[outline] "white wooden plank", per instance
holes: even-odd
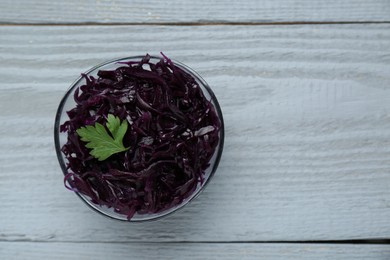
[[[142,0],[129,1],[123,0],[86,0],[82,1],[72,0],[63,1],[59,0],[42,0],[38,1],[22,0],[1,0],[0,5],[0,22],[5,23],[133,23],[177,23],[184,22],[188,23],[227,22],[314,22],[345,21],[390,21],[390,2],[386,0],[367,1],[363,0],[281,0],[277,1],[271,0],[264,0],[260,1],[252,0],[239,1],[221,0],[214,1],[202,0],[195,1],[187,0],[173,0],[169,1],[151,0],[146,1]]]
[[[238,26],[176,27],[125,26],[109,27],[0,27],[0,175],[0,241],[89,241],[93,242],[164,241],[264,241],[325,240],[373,238],[390,238],[390,73],[390,25],[362,25],[326,26],[242,27]],[[154,54],[161,50],[194,68],[210,83],[220,101],[226,121],[226,144],[220,167],[214,179],[200,197],[180,212],[159,221],[139,224],[119,223],[97,215],[63,187],[61,173],[55,155],[52,135],[55,111],[64,91],[80,72],[106,59],[149,52]]]
[[[348,245],[326,244],[249,244],[245,243],[233,244],[229,243],[223,244],[215,243],[211,244],[173,243],[121,243],[117,244],[107,243],[34,243],[24,242],[18,243],[0,242],[0,253],[4,259],[22,260],[29,259],[94,259],[99,260],[114,259],[184,259],[222,259],[226,260],[233,259],[261,259],[278,260],[287,259],[292,260],[296,259],[303,260],[315,259],[324,260],[348,260],[352,259],[357,260],[364,260],[368,259],[377,260],[388,260],[390,257],[390,247],[387,245]]]

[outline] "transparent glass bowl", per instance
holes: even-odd
[[[209,163],[210,165],[205,172],[203,185],[199,183],[195,191],[181,203],[162,212],[146,214],[140,214],[136,213],[131,219],[130,222],[136,222],[150,220],[154,220],[160,218],[176,211],[184,206],[199,195],[199,194],[209,182],[217,169],[223,151],[224,135],[224,124],[221,109],[215,96],[208,84],[193,70],[182,63],[172,60],[174,64],[193,76],[196,81],[202,90],[205,97],[211,101],[216,110],[218,116],[221,122],[221,127],[219,135],[220,139],[213,156]],[[84,84],[85,80],[80,76],[70,87],[60,102],[56,115],[55,121],[54,132],[55,146],[58,160],[64,175],[68,173],[66,167],[67,160],[61,150],[62,146],[67,142],[67,133],[61,133],[59,129],[62,124],[69,119],[66,112],[76,106],[73,96],[76,89]],[[129,57],[117,59],[105,62],[92,68],[83,74],[96,77],[99,70],[112,70],[124,65],[118,62],[136,61],[140,61],[144,56],[132,56],[134,57]],[[83,201],[94,210],[108,217],[119,220],[128,221],[127,216],[116,212],[111,208],[105,206],[101,206],[92,202],[89,197],[83,194],[75,192],[82,201]],[[152,55],[150,61],[154,63],[158,62],[161,58]]]

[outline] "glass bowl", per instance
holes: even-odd
[[[215,96],[208,84],[193,70],[187,66],[177,61],[171,60],[175,65],[191,75],[198,84],[207,100],[211,100],[221,123],[221,127],[219,133],[219,142],[209,163],[211,165],[205,170],[203,184],[199,182],[194,192],[179,204],[160,212],[143,214],[136,213],[129,221],[126,215],[115,212],[113,208],[96,204],[87,196],[81,193],[75,192],[81,200],[85,202],[89,207],[105,216],[118,220],[134,222],[153,220],[160,218],[174,212],[188,204],[192,200],[199,195],[199,194],[211,180],[217,168],[223,151],[224,135],[224,124],[221,109]],[[84,84],[85,79],[80,76],[70,87],[62,99],[60,103],[56,114],[54,130],[55,147],[58,160],[64,175],[68,174],[67,165],[67,160],[65,156],[61,151],[62,146],[67,142],[67,133],[60,133],[60,126],[69,119],[66,112],[76,106],[73,96],[75,90]],[[105,62],[92,68],[84,73],[88,76],[93,76],[97,78],[97,74],[99,70],[112,70],[124,65],[123,62],[135,61],[139,61],[145,56],[135,56],[117,59]],[[151,56],[150,61],[154,63],[158,62],[161,58],[155,56]]]

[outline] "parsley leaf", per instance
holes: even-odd
[[[125,151],[130,148],[125,148],[123,144],[123,139],[128,127],[127,121],[125,120],[121,123],[119,118],[109,113],[107,120],[107,124],[106,125],[109,130],[111,134],[111,136],[103,125],[99,123],[95,123],[95,126],[88,126],[79,128],[76,132],[80,137],[82,141],[87,142],[86,147],[92,149],[89,153],[100,161],[104,161],[113,154]]]

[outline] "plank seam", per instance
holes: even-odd
[[[305,21],[283,22],[249,22],[209,21],[203,21],[201,22],[172,22],[150,23],[142,23],[134,22],[120,23],[122,22],[114,23],[100,23],[96,22],[76,23],[20,23],[4,22],[0,22],[0,26],[264,26],[287,25],[339,25],[362,24],[390,24],[390,21],[335,21],[309,22]]]
[[[68,244],[78,243],[93,244],[97,243],[118,244],[335,244],[350,244],[371,245],[375,245],[390,244],[390,239],[365,239],[343,240],[321,240],[287,241],[229,241],[151,241],[143,242],[121,241],[82,241],[84,240],[76,241],[47,240],[37,239],[26,239],[8,240],[0,239],[0,243],[22,243],[26,242],[35,243],[70,243]]]

